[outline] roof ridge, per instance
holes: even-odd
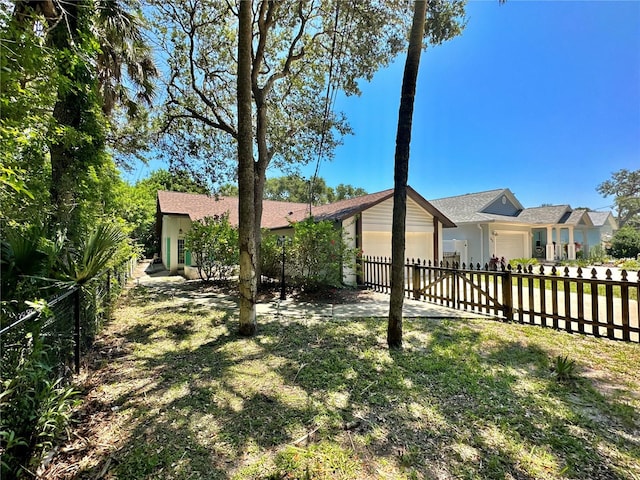
[[[499,188],[486,190],[478,192],[470,192],[463,194],[456,195],[438,198],[430,201],[431,202],[435,201],[452,199],[462,197],[471,196],[475,196],[496,192],[503,192],[510,189],[506,188]]]

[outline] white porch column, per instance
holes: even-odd
[[[554,259],[555,252],[553,247],[553,239],[552,228],[551,226],[547,226],[547,230],[546,251],[546,261],[553,261]]]
[[[558,260],[562,259],[562,254],[561,233],[561,229],[558,225],[554,228],[555,232],[555,249],[554,260]]]
[[[567,251],[567,256],[568,260],[574,260],[576,259],[576,255],[574,237],[574,227],[569,225],[568,229],[569,239]]]

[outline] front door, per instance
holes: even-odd
[[[546,257],[546,252],[547,234],[546,229],[532,229],[533,239],[533,247],[532,258],[543,259]]]

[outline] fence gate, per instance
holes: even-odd
[[[513,320],[512,307],[511,271],[506,270],[492,270],[484,269],[478,264],[476,268],[471,264],[468,268],[463,264],[461,269],[458,264],[441,263],[434,265],[429,262],[422,263],[418,261],[412,263],[412,290],[414,299],[419,300],[423,299],[427,301],[449,307],[467,311],[501,317],[508,320]]]

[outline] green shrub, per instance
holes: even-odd
[[[185,249],[191,252],[192,260],[197,268],[200,278],[205,281],[209,281],[213,279],[227,279],[234,270],[239,261],[238,230],[230,225],[228,214],[220,216],[208,217],[192,223],[190,231],[185,236]]]
[[[522,265],[523,268],[527,268],[529,266],[535,266],[539,264],[539,261],[535,258],[515,258],[510,260],[509,261],[509,265],[513,268],[511,269],[515,269],[519,266],[517,265]]]
[[[628,225],[623,227],[615,233],[611,241],[610,252],[611,255],[616,258],[636,258],[640,253],[640,231]]]
[[[640,271],[640,261],[638,260],[629,259],[622,262],[617,265],[618,267],[627,271]]]
[[[563,382],[570,382],[576,379],[576,363],[567,356],[563,356],[558,355],[554,359],[552,367],[552,374],[558,381]]]
[[[355,266],[355,251],[347,247],[342,230],[336,227],[334,223],[329,221],[315,222],[311,217],[294,225],[294,232],[293,243],[290,249],[291,253],[291,267],[286,269],[294,283],[305,288],[317,288],[323,286],[337,287],[342,285],[342,279],[343,266]]]
[[[599,244],[589,248],[589,252],[588,261],[591,264],[598,264],[605,263],[608,259],[606,252],[603,246]]]
[[[0,421],[0,449],[2,453],[1,470],[3,478],[19,478],[26,473],[24,468],[38,464],[40,458],[52,445],[57,436],[61,433],[69,422],[77,393],[73,388],[65,386],[55,370],[50,364],[46,348],[36,333],[27,333],[18,349],[19,354],[12,359],[3,353],[2,375],[3,379],[0,394],[0,409],[2,413]]]
[[[263,231],[262,236],[260,253],[261,267],[261,274],[271,278],[279,278],[281,274],[282,250],[282,246],[278,245],[278,236],[270,233],[267,231]]]

